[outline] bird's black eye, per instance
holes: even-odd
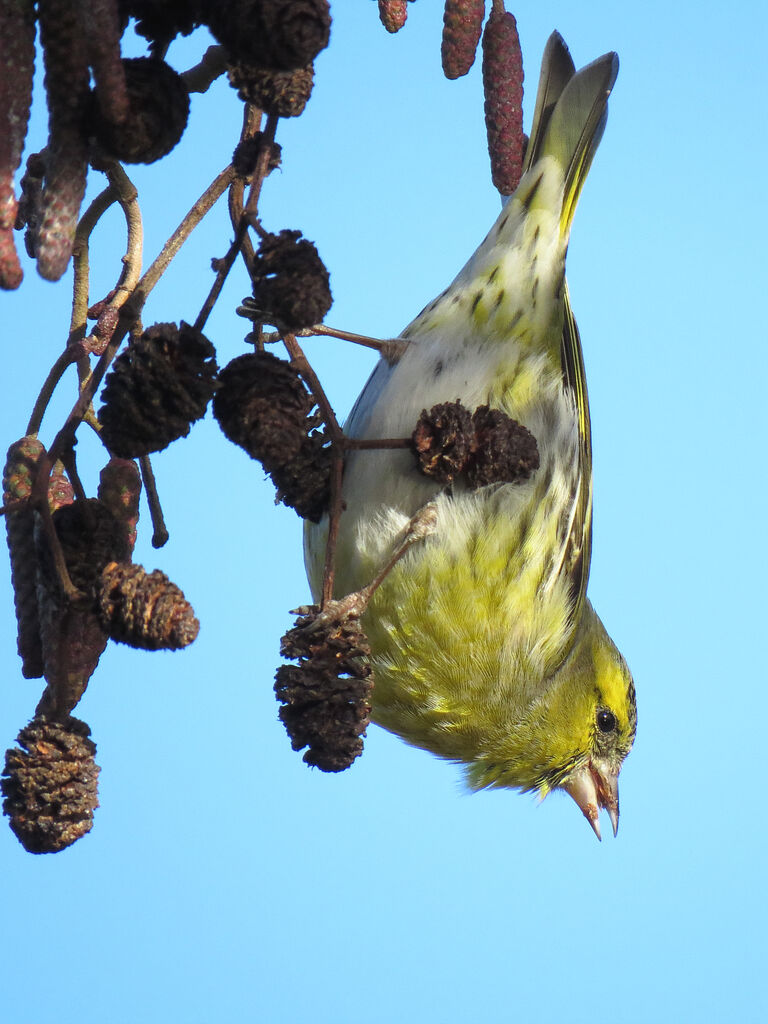
[[[604,733],[608,733],[613,731],[616,728],[617,722],[615,715],[610,710],[600,709],[597,713],[596,719],[599,730]]]

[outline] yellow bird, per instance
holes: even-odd
[[[408,343],[398,361],[380,361],[362,392],[344,429],[351,438],[372,439],[410,436],[422,411],[438,403],[460,401],[471,410],[487,404],[526,426],[537,440],[541,465],[529,480],[521,483],[494,483],[472,490],[458,479],[445,488],[421,473],[407,450],[351,451],[345,460],[335,596],[363,588],[390,558],[418,510],[432,502],[437,522],[431,536],[411,545],[374,593],[363,619],[374,657],[373,720],[408,742],[463,765],[471,788],[510,787],[545,795],[557,787],[570,793],[600,838],[599,809],[607,809],[615,835],[619,818],[618,774],[636,734],[636,705],[632,675],[586,596],[591,550],[592,498],[591,428],[581,345],[565,282],[565,259],[574,210],[607,118],[607,101],[618,71],[618,57],[610,52],[577,72],[564,41],[554,32],[545,48],[531,134],[520,183],[483,242],[449,287],[420,313],[401,336]],[[319,595],[328,522],[306,526],[306,562],[316,599]]]

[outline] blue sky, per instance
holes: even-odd
[[[111,645],[79,708],[99,747],[101,805],[91,835],[58,856],[31,857],[0,827],[1,918],[5,937],[0,1008],[6,1020],[208,1024],[229,1019],[326,1024],[476,1021],[597,1022],[764,1020],[766,1010],[764,725],[766,721],[765,612],[766,203],[764,4],[564,4],[541,1],[515,6],[525,60],[527,117],[531,114],[541,50],[554,27],[564,35],[578,66],[613,48],[622,60],[606,132],[576,214],[568,263],[572,299],[584,342],[594,432],[595,532],[590,596],[634,671],[639,703],[639,737],[622,773],[622,821],[618,838],[598,844],[571,800],[554,795],[543,803],[506,791],[466,796],[456,770],[372,727],[362,759],[339,777],[308,770],[290,749],[271,690],[280,636],[293,621],[288,611],[307,600],[298,518],[279,506],[258,465],[224,440],[210,414],[154,461],[172,541],[153,552],[145,507],[135,557],[149,569],[161,568],[183,587],[203,623],[198,641],[184,653],[151,655]],[[316,243],[332,275],[331,325],[377,336],[394,335],[453,278],[499,210],[487,167],[479,65],[460,82],[446,82],[440,70],[441,3],[417,0],[400,35],[387,36],[371,0],[334,0],[332,45],[318,60],[315,92],[303,117],[278,127],[284,165],[266,184],[261,213],[268,229],[297,228]],[[240,128],[240,103],[222,82],[193,100],[189,131],[172,155],[153,167],[136,169],[150,260],[200,192],[228,161]],[[2,295],[5,390],[0,416],[5,446],[22,434],[37,390],[67,334],[70,276],[51,286],[29,264],[20,292]],[[230,235],[223,206],[200,228],[151,298],[144,321],[194,319],[211,281],[210,257],[224,254]],[[40,689],[20,676],[9,582],[2,582],[0,746],[8,746],[33,712]],[[320,338],[306,348],[340,415],[348,411],[374,362],[369,352]],[[222,365],[243,350],[244,324],[232,310],[250,288],[238,266],[208,326]],[[93,240],[94,298],[116,279],[123,227],[115,214]],[[66,378],[42,430],[48,441],[74,400],[74,378]],[[173,45],[169,59],[180,70],[196,62],[207,41],[200,33]],[[91,492],[100,466],[98,445],[84,430],[78,454]],[[40,91],[29,144],[39,149],[46,130]]]

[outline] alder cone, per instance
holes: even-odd
[[[196,637],[199,631],[199,623],[192,608],[179,587],[172,583],[159,569],[149,573],[140,565],[113,562],[105,567],[98,584],[97,593],[102,624],[111,639],[138,648],[148,650],[176,650],[188,646]]]
[[[200,332],[182,321],[179,327],[174,324],[157,324],[149,328],[116,359],[106,379],[99,416],[102,426],[102,439],[112,453],[121,458],[131,459],[163,449],[173,441],[188,434],[192,423],[203,416],[215,388],[217,369],[214,347]]]
[[[368,640],[357,617],[351,616],[340,622],[330,622],[321,628],[313,628],[317,612],[297,619],[296,624],[281,640],[281,655],[298,661],[299,665],[281,665],[276,672],[275,693],[282,705],[279,715],[291,740],[292,750],[308,748],[303,757],[304,762],[326,772],[338,772],[347,769],[363,751],[363,738],[370,720],[370,697],[373,687],[373,675],[369,660],[371,652]]]
[[[464,470],[474,445],[475,433],[471,413],[460,401],[449,403],[440,403],[422,412],[411,438],[412,447],[421,471],[442,484],[449,484]]]
[[[325,433],[319,429],[320,417],[313,411],[314,401],[294,367],[269,353],[248,353],[235,358],[221,372],[213,406],[214,415],[226,436],[264,466],[276,487],[278,500],[291,507],[303,518],[319,521],[328,505],[330,486],[331,456]]]
[[[69,846],[91,830],[94,812],[98,805],[98,776],[100,770],[95,762],[96,746],[90,738],[90,728],[77,718],[67,717],[61,721],[50,721],[43,716],[32,720],[18,735],[19,747],[8,749],[0,788],[4,797],[3,810],[9,816],[11,829],[28,852],[37,854],[58,852]]]
[[[244,449],[253,458],[261,461],[267,471],[275,470],[297,455],[304,439],[315,422],[309,419],[314,400],[295,369],[288,363],[267,352],[246,353],[233,359],[219,374],[219,386],[213,400],[213,412],[222,430],[231,441]]]
[[[58,508],[53,515],[53,522],[72,583],[84,594],[93,595],[96,582],[103,569],[109,562],[128,559],[129,551],[128,539],[123,525],[99,499],[86,499]],[[47,580],[53,587],[57,587],[57,578],[44,533],[38,529],[37,538],[41,568]]]
[[[327,46],[330,38],[331,16],[328,0],[211,0],[207,9],[207,22],[212,33],[226,48],[234,60],[261,67],[287,71],[303,68],[312,63],[319,52]]]
[[[286,229],[277,234],[267,234],[262,239],[252,267],[253,296],[256,303],[276,325],[285,330],[294,332],[321,322],[330,308],[332,303],[328,273],[313,243],[303,237],[299,231]]]
[[[151,163],[160,159],[172,150],[180,140],[187,125],[190,104],[188,91],[181,76],[166,62],[157,58],[146,57],[122,60],[129,106],[127,117],[119,121],[113,121],[105,115],[94,94],[91,98],[88,119],[89,131],[108,155],[126,163]]]
[[[237,89],[239,98],[254,105],[268,115],[272,114],[281,117],[295,117],[302,113],[311,95],[314,82],[314,69],[313,64],[287,72],[240,63],[235,63],[228,68],[228,79],[233,88]]]
[[[476,489],[493,483],[521,483],[528,479],[539,466],[540,460],[536,438],[527,428],[500,410],[490,408],[486,405],[475,410],[472,417],[475,431],[475,443],[466,468],[468,484]]]

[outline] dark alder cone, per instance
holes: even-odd
[[[219,373],[219,385],[213,400],[213,413],[226,436],[245,450],[253,458],[261,461],[267,471],[272,471],[297,455],[306,436],[316,422],[309,417],[315,402],[297,372],[289,363],[267,352],[255,352],[236,357]]]
[[[43,676],[43,662],[36,588],[36,571],[37,559],[34,540],[34,514],[30,506],[5,514],[5,522],[11,569],[17,624],[17,648],[22,661],[22,673],[25,678],[37,678]],[[31,493],[35,469],[44,451],[43,445],[35,437],[27,436],[14,443],[9,449],[3,475],[3,504],[28,499]]]
[[[25,140],[31,103],[35,52],[35,16],[33,0],[4,0],[0,5],[0,289],[16,289],[21,282],[23,275],[16,250],[13,233],[17,212],[17,205],[14,189],[14,176],[20,162]]]
[[[250,178],[255,171],[260,154],[265,146],[269,148],[269,153],[267,159],[267,174],[280,166],[282,149],[276,142],[265,139],[263,133],[259,132],[253,136],[242,140],[236,147],[233,153],[232,162],[234,169],[238,175],[244,178]]]
[[[290,71],[281,71],[258,67],[238,62],[228,68],[228,76],[231,86],[237,90],[239,98],[254,105],[265,113],[282,117],[295,117],[302,113],[311,94],[314,80],[314,69],[312,64]]]
[[[481,34],[485,11],[485,0],[446,0],[444,12],[444,21],[441,50],[442,64],[445,76],[449,79],[456,79],[467,74],[474,62],[477,47]]]
[[[421,470],[425,474],[432,477],[442,484],[450,484],[464,469],[474,444],[474,429],[471,412],[459,402],[441,403],[422,413],[411,438],[413,450]]]
[[[525,143],[522,125],[523,76],[522,54],[514,16],[507,12],[499,12],[494,7],[486,24],[483,39],[483,78],[485,97],[485,114],[493,184],[505,196],[513,193],[520,179]]]
[[[72,583],[84,594],[94,595],[96,584],[103,569],[109,562],[128,559],[129,551],[127,536],[123,525],[109,510],[104,503],[97,499],[85,499],[61,507],[53,513],[53,522]],[[55,577],[50,554],[46,551],[41,553],[40,558],[44,573],[53,581]],[[43,539],[39,546],[47,547]]]
[[[474,488],[500,482],[521,482],[527,480],[539,466],[539,454],[536,439],[527,428],[499,410],[490,408],[486,405],[478,408],[473,415],[475,434],[475,447],[466,469],[468,483]]]
[[[139,505],[142,483],[140,473],[135,461],[113,457],[101,471],[97,496],[123,526],[129,551],[132,552],[135,545],[139,512]]]
[[[330,34],[331,18],[328,0],[218,0],[208,5],[207,22],[212,33],[226,48],[235,61],[262,67],[288,71],[307,67],[328,44]]]
[[[300,516],[318,521],[327,506],[330,482],[330,454],[324,434],[317,430],[319,419],[313,412],[314,400],[296,371],[289,363],[265,352],[238,356],[221,371],[213,405],[213,412],[224,434],[264,466],[278,490],[278,500],[294,508]]]
[[[27,852],[38,854],[57,852],[69,846],[91,830],[94,812],[98,805],[97,788],[99,769],[95,762],[96,746],[90,738],[90,730],[85,723],[70,716],[61,721],[49,721],[43,716],[32,720],[18,735],[19,747],[7,750],[3,776],[0,785],[4,797],[3,810],[10,819],[11,828]]]
[[[337,772],[348,768],[363,751],[363,738],[370,720],[370,700],[373,684],[369,644],[356,616],[314,628],[317,612],[315,608],[312,614],[298,618],[294,627],[281,640],[281,656],[299,661],[297,665],[282,665],[276,672],[275,693],[282,706],[279,713],[295,751],[308,747],[303,757],[304,762],[327,772]]]
[[[188,35],[199,25],[205,22],[204,10],[207,5],[207,0],[118,0],[118,8],[124,20],[131,16],[136,19],[136,32],[151,42],[153,49],[162,52],[177,35]]]
[[[71,0],[39,0],[38,8],[45,69],[45,83],[49,113],[49,134],[46,159],[46,171],[41,203],[40,222],[34,245],[36,251],[38,271],[44,279],[57,281],[65,271],[70,259],[79,212],[86,185],[87,167],[87,139],[83,127],[83,119],[89,95],[89,67],[81,14],[82,5]]]
[[[284,230],[277,234],[268,234],[262,237],[259,249],[253,262],[252,276],[254,300],[269,317],[269,321],[284,330],[295,331],[322,322],[332,303],[328,273],[313,243],[303,238],[298,230]]]
[[[293,508],[301,517],[318,523],[329,507],[330,493],[331,453],[325,433],[315,431],[304,440],[297,456],[281,467],[270,474],[273,481],[277,488],[277,500]]]
[[[133,647],[148,650],[176,650],[188,646],[196,637],[199,631],[199,623],[190,604],[186,600],[180,588],[171,582],[165,574],[158,570],[148,573],[140,565],[112,562],[104,568],[97,586],[97,594],[102,624],[111,639]]]
[[[103,426],[102,439],[114,455],[129,459],[161,450],[173,441],[188,434],[192,423],[203,416],[214,390],[217,370],[214,347],[201,333],[182,321],[178,328],[173,324],[155,324],[134,340],[114,362],[112,371],[107,375],[99,418]]]
[[[93,96],[89,107],[88,129],[105,152],[110,156],[127,163],[151,163],[165,156],[179,141],[186,127],[189,113],[189,94],[182,78],[169,64],[157,58],[123,59],[130,111],[122,122],[115,122],[108,119]]]
[[[403,27],[407,19],[407,0],[378,0],[379,14],[380,19],[386,30],[390,33],[395,33]]]

